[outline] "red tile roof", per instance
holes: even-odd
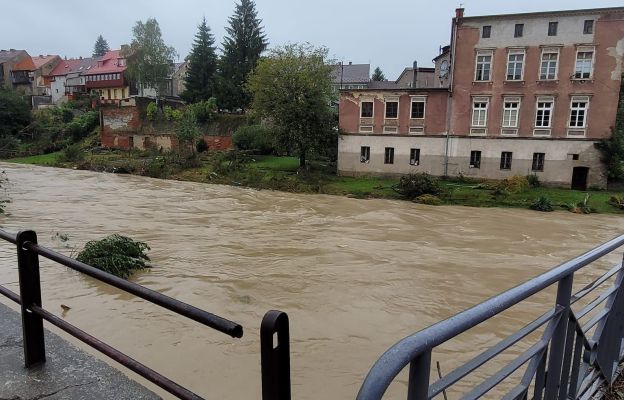
[[[37,69],[31,57],[29,56],[28,56],[18,63],[14,65],[13,70],[16,71],[34,71]]]
[[[32,60],[37,70],[43,66],[54,59],[58,57],[61,58],[57,55],[41,55],[36,57],[32,57]]]
[[[120,56],[120,50],[113,50],[108,52],[96,61],[92,67],[83,73],[85,75],[91,75],[107,73],[123,73],[126,69],[125,62],[124,60],[124,65],[120,66],[119,64],[119,60],[124,58]]]
[[[86,71],[88,67],[92,66],[95,62],[95,60],[91,58],[84,58],[82,59],[75,59],[63,60],[51,71],[50,76],[64,76],[70,73],[75,72],[82,72]]]

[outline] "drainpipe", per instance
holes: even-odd
[[[417,84],[418,70],[417,61],[414,61],[413,64],[413,71],[412,88],[415,89],[417,88]]]
[[[448,176],[449,156],[449,150],[452,119],[453,103],[452,103],[454,79],[456,43],[457,37],[457,25],[460,23],[463,16],[464,9],[459,7],[456,11],[456,16],[452,21],[452,33],[450,55],[449,61],[451,66],[449,80],[449,95],[447,103],[447,115],[445,152],[444,177]]]

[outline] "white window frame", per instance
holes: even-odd
[[[369,133],[367,134],[373,133],[373,126],[371,125],[360,125],[359,128],[359,133]]]
[[[521,97],[504,97],[503,100],[503,105],[502,122],[501,124],[502,128],[517,128],[519,127],[521,104]],[[505,115],[508,110],[511,111],[515,110],[516,113],[515,118],[515,124],[505,124]],[[506,103],[517,103],[517,107],[515,109],[506,107]]]
[[[410,119],[423,120],[425,119],[426,115],[426,108],[427,96],[410,96]],[[415,102],[418,103],[423,103],[423,117],[421,118],[412,118],[413,112],[413,105]]]
[[[470,126],[476,128],[486,128],[487,126],[490,101],[489,97],[473,97],[471,105],[471,117]],[[484,110],[485,112],[483,120],[484,120],[483,124],[474,124],[474,120],[475,106],[476,103],[486,103],[485,109],[479,108],[479,110]]]
[[[493,66],[494,54],[493,50],[477,50],[475,57],[475,71],[474,78],[475,82],[492,82]],[[480,56],[490,56],[489,68],[489,72],[488,79],[478,79],[479,68],[479,60],[478,62]]]
[[[383,133],[386,134],[397,134],[399,133],[398,128],[397,126],[391,125],[384,125],[383,129]]]
[[[400,115],[400,105],[399,96],[394,96],[392,97],[385,97],[384,100],[384,119],[394,120],[398,120]],[[387,103],[389,103],[390,102],[396,102],[397,104],[397,116],[393,118],[389,117],[387,117]]]
[[[572,76],[572,80],[589,80],[593,79],[594,75],[595,58],[596,56],[595,46],[579,46],[576,50],[576,55],[574,65],[574,70]],[[585,78],[586,77],[576,77],[577,71],[577,64],[579,60],[579,53],[585,53],[590,51],[592,54],[589,77]]]
[[[568,117],[568,129],[574,129],[581,130],[587,128],[587,122],[589,111],[590,104],[590,100],[589,96],[572,96],[570,102],[570,111]],[[573,107],[572,105],[576,102],[585,102],[585,108],[575,108],[578,110],[584,110],[583,122],[583,126],[572,126],[571,122]],[[578,120],[578,112],[577,114],[577,122]]]
[[[374,99],[362,99],[360,102],[360,118],[374,118],[375,112],[375,103]],[[371,117],[363,117],[362,114],[363,107],[362,106],[364,102],[369,102],[373,104],[372,109],[372,113]]]
[[[538,74],[539,80],[546,81],[553,81],[558,79],[559,62],[560,56],[560,48],[543,48],[542,51],[540,61]],[[546,76],[544,79],[542,76],[542,68],[545,60],[544,59],[544,54],[556,54],[555,67],[555,72],[553,78],[548,78],[549,68],[546,69]],[[550,64],[553,61],[551,60],[546,61]]]
[[[550,136],[553,123],[553,119],[555,114],[555,98],[552,96],[543,96],[541,97],[537,97],[535,105],[535,109],[534,128],[533,132],[534,136]],[[548,126],[542,125],[538,125],[538,114],[540,110],[546,110],[546,108],[539,108],[539,103],[550,103],[551,105],[549,109],[550,110],[548,122]],[[543,122],[543,116],[542,119]]]
[[[523,81],[524,79],[524,70],[526,63],[526,49],[509,49],[507,56],[507,64],[505,74],[505,80],[514,82]],[[518,55],[522,55],[522,58],[520,71],[520,75],[519,79],[509,79],[509,68],[512,61],[510,60],[512,56],[516,56]],[[514,65],[518,63],[518,61],[513,61]],[[514,72],[515,74],[515,67]]]

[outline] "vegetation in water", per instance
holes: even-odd
[[[146,255],[146,251],[151,249],[146,243],[137,241],[125,236],[115,234],[98,241],[91,241],[87,242],[84,248],[78,255],[77,260],[124,279],[127,279],[136,271],[151,267],[146,263],[151,259]]]
[[[535,200],[529,207],[533,210],[545,212],[550,212],[554,211],[554,208],[552,202],[549,197],[543,196],[541,196]]]
[[[439,179],[426,173],[417,173],[415,174],[409,174],[401,177],[398,184],[394,188],[399,194],[408,199],[413,199],[426,194],[433,195],[441,194],[443,190],[440,184]]]

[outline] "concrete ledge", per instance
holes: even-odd
[[[125,400],[138,399],[152,400],[161,399],[157,395],[135,382],[113,367],[74,346],[58,336],[46,330],[45,334],[46,356],[46,364],[27,370],[24,366],[21,323],[21,316],[10,308],[0,303],[0,400],[24,400],[47,399],[51,400],[70,399],[100,400],[107,399]]]

